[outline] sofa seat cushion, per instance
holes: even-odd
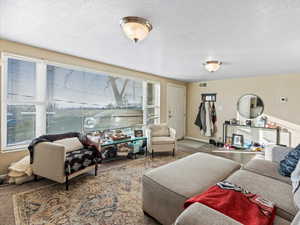
[[[173,225],[207,225],[211,224],[218,225],[222,224],[223,225],[242,225],[242,224],[235,220],[219,212],[200,203],[194,203],[182,212],[176,220],[175,224]],[[290,222],[276,215],[273,225],[290,225]]]
[[[291,221],[298,211],[294,204],[292,190],[292,186],[286,183],[249,171],[245,170],[239,170],[226,179],[228,181],[234,184],[238,185],[247,190],[253,193],[261,195],[264,198],[274,202],[277,208],[276,210],[276,214],[285,219]]]
[[[291,184],[291,179],[288,177],[282,176],[278,171],[279,164],[278,163],[260,159],[252,159],[254,160],[250,160],[244,167],[244,169],[258,174],[272,178],[286,183]]]
[[[203,153],[196,153],[155,169],[153,169],[143,175],[143,210],[145,211],[164,225],[169,225],[173,223],[177,217],[182,211],[185,200],[193,196],[202,192],[211,186],[224,179],[232,173],[240,168],[240,164],[230,160],[223,158]]]
[[[290,225],[291,224],[290,221],[284,219],[278,216],[276,216],[274,221],[273,225]]]
[[[169,137],[152,137],[152,144],[155,145],[159,145],[170,144],[174,144],[175,142],[175,140],[173,138]]]
[[[299,225],[300,223],[300,210],[294,218],[291,224],[289,225]],[[276,225],[275,223],[274,225]]]

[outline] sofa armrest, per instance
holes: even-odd
[[[227,225],[242,225],[242,224],[235,220],[219,212],[200,203],[194,203],[182,212],[176,220],[174,224],[175,225]]]
[[[274,162],[279,162],[284,159],[284,158],[293,148],[281,146],[274,145],[270,145],[265,148],[265,160],[268,160]]]
[[[36,145],[34,151],[34,160],[32,166],[34,175],[35,174],[61,183],[65,182],[65,167],[66,151],[64,146],[59,144],[48,142],[43,142]]]
[[[176,130],[173,128],[169,128],[170,136],[172,138],[176,140]]]

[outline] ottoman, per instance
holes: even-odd
[[[143,211],[147,214],[151,216],[164,225],[170,225],[174,223],[176,219],[183,210],[183,205],[185,200],[204,191],[211,186],[226,178],[241,167],[239,163],[223,158],[204,153],[196,153],[191,155],[147,172],[143,176],[142,180],[143,188],[142,194],[143,198]]]

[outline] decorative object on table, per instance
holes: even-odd
[[[140,130],[134,130],[134,136],[137,137],[143,137],[143,130],[139,129]]]
[[[278,128],[279,127],[275,122],[271,122],[271,121],[267,123],[266,127],[269,128]]]
[[[129,135],[123,133],[122,130],[116,130],[114,135],[111,137],[113,141],[122,140],[131,138],[131,136],[127,136]]]
[[[232,137],[226,137],[226,139],[225,144],[230,145],[232,144]]]
[[[242,139],[244,139],[243,135],[237,134],[233,134],[232,139],[232,146],[240,148],[242,148],[244,144],[244,140]]]
[[[252,121],[250,120],[246,120],[246,124],[247,126],[251,126],[252,125]]]
[[[258,121],[256,122],[258,122],[257,126],[264,127],[266,127],[268,118],[267,116],[264,116],[260,117]]]
[[[261,98],[258,96],[254,94],[246,94],[242,96],[241,96],[237,103],[237,110],[239,114],[243,117],[247,119],[254,119],[261,115],[263,115],[262,114],[264,110],[264,104]]]
[[[167,124],[152,124],[154,125],[149,125],[146,130],[148,149],[152,153],[152,157],[154,156],[154,152],[165,152],[172,151],[174,157],[177,149],[176,130],[172,128],[169,128]]]
[[[238,123],[238,120],[234,118],[230,120],[230,124],[235,125],[239,124]]]

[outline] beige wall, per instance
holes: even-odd
[[[224,121],[237,117],[236,107],[239,97],[247,93],[251,93],[256,94],[262,98],[265,108],[264,114],[281,124],[283,124],[291,130],[292,134],[292,146],[300,143],[300,114],[300,74],[298,75],[286,75],[266,76],[246,78],[211,81],[207,82],[207,87],[199,87],[199,82],[188,84],[188,89],[187,120],[187,136],[207,140],[208,138],[201,136],[198,127],[193,124],[195,120],[200,102],[201,93],[217,93],[217,101],[216,105],[218,121],[217,120],[218,130],[216,137],[219,139],[222,135],[222,125]],[[288,102],[282,103],[279,99],[283,96],[288,98]]]
[[[7,52],[19,55],[36,58],[43,59],[55,62],[84,67],[91,69],[100,71],[120,76],[134,77],[139,78],[160,82],[161,88],[161,120],[162,122],[166,121],[167,107],[165,103],[166,101],[166,95],[167,83],[172,83],[186,86],[187,84],[183,82],[170,79],[164,78],[150,74],[136,71],[111,65],[99,62],[77,57],[43,49],[30,46],[13,42],[8,41],[0,40],[0,52]],[[11,153],[0,153],[0,174],[4,173],[10,163],[19,159],[24,156],[24,150],[19,152]]]

